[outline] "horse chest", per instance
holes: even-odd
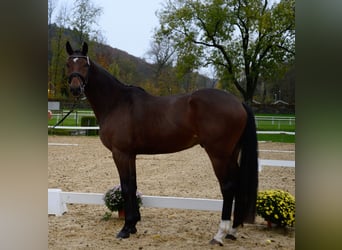
[[[114,123],[108,123],[101,127],[100,125],[100,138],[104,146],[108,148],[108,149],[112,151],[115,148],[121,151],[130,151],[132,146],[133,139],[131,133],[128,131],[130,130],[127,125],[123,124],[120,126],[117,125],[121,122],[118,122]],[[115,124],[115,126],[111,126],[110,124]]]

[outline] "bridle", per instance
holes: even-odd
[[[88,78],[90,63],[89,57],[87,56],[81,56],[77,55],[79,56],[70,56],[68,57],[75,60],[77,58],[83,58],[87,60],[88,71],[87,72],[86,76],[84,77],[78,72],[72,72],[68,77],[68,81],[69,85],[70,85],[73,78],[75,77],[79,78],[81,83],[80,85],[81,91],[81,95],[84,95],[84,89],[86,85],[88,82]],[[79,101],[85,99],[83,98],[77,97],[75,99],[71,109],[69,111],[59,122],[52,127],[52,129],[54,129],[60,124],[73,112]]]
[[[84,93],[84,89],[88,82],[88,77],[90,64],[90,60],[88,56],[75,55],[73,56],[69,56],[69,59],[73,59],[74,60],[79,58],[83,58],[86,59],[88,68],[87,73],[85,77],[83,76],[78,72],[73,72],[68,76],[68,80],[69,86],[70,86],[72,79],[75,77],[79,78],[81,83],[80,86],[82,95]]]

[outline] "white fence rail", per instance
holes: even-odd
[[[75,130],[99,130],[99,126],[57,126],[54,128],[54,126],[48,126],[49,129],[53,128],[55,129]],[[282,134],[295,135],[295,132],[281,131],[257,131],[257,134]]]
[[[257,116],[259,115],[255,116],[255,120],[258,122],[259,121],[270,121],[274,123],[275,122],[279,121],[286,122],[291,125],[291,124],[295,124],[296,118],[295,116]],[[79,110],[72,112],[69,117],[69,118],[78,119],[82,117],[83,116],[95,116],[93,111],[86,111]],[[69,110],[55,110],[52,115],[54,117],[58,120],[57,121],[61,119],[63,116],[69,112]]]
[[[295,117],[291,117],[283,116],[285,117],[277,116],[255,116],[256,127],[258,128],[261,124],[262,124],[266,125],[267,124],[275,126],[276,125],[279,130],[283,125],[295,126],[296,119]]]
[[[145,207],[166,208],[185,209],[199,210],[216,211],[221,211],[223,202],[222,200],[212,199],[189,198],[179,197],[151,196],[142,195],[142,206]],[[48,214],[59,216],[63,215],[64,213],[68,211],[66,204],[71,203],[76,204],[105,205],[103,198],[105,194],[95,193],[62,192],[62,189],[48,189]]]
[[[279,121],[284,121],[289,123],[290,125],[295,124],[295,120],[296,120],[295,116],[255,116],[255,120],[258,121],[270,121],[274,122]]]
[[[257,134],[284,134],[291,135],[295,135],[295,132],[283,131],[257,131]]]
[[[296,121],[296,117],[294,116],[255,116],[255,119],[257,128],[262,124],[271,124],[272,126],[276,126],[280,130],[282,126],[287,125],[294,126]],[[78,129],[77,125],[81,124],[80,121],[81,120],[83,116],[91,116],[95,117],[94,112],[92,111],[74,111],[69,115],[68,119],[74,119],[77,127],[73,129]],[[54,112],[52,115],[53,118],[56,118],[56,123],[66,115],[69,111],[70,110],[61,110]],[[60,129],[67,129],[68,125],[63,128],[63,126],[60,126]],[[98,129],[98,127],[90,128],[91,129]]]
[[[72,130],[99,130],[99,126],[56,126],[55,129],[59,129]],[[54,126],[48,126],[48,128],[54,128]]]
[[[142,197],[142,202],[144,207],[168,208],[185,209],[199,210],[216,211],[221,211],[223,201],[215,199],[188,198],[180,197],[147,196],[145,196],[144,194]],[[88,193],[68,192],[64,192],[60,189],[48,189],[48,214],[59,216],[67,212],[67,204],[73,203],[74,204],[83,204],[104,205],[103,194],[97,193]],[[275,160],[259,159],[259,171],[261,171],[263,166],[272,166],[295,167],[295,161],[287,161]]]

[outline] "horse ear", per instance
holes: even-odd
[[[70,55],[72,55],[74,52],[69,42],[70,41],[67,41],[66,46],[67,53]]]
[[[88,50],[88,46],[86,42],[84,42],[82,48],[82,53],[85,57],[87,54]]]

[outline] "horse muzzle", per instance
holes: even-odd
[[[83,89],[80,85],[79,87],[70,87],[70,90],[71,94],[75,97],[79,97],[82,93],[83,95]]]
[[[68,83],[69,81],[69,86],[71,94],[75,97],[78,97],[83,94],[84,90],[84,85],[85,85],[84,81],[84,77],[81,74],[77,73],[72,73],[69,77]]]

